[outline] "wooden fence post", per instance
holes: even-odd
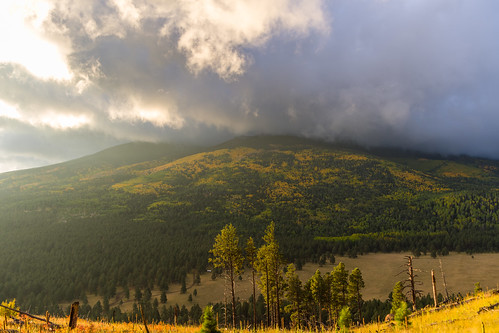
[[[72,303],[70,313],[69,328],[72,329],[76,328],[77,327],[77,323],[79,307],[79,301]]]

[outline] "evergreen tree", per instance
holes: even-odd
[[[351,320],[351,315],[350,308],[347,306],[346,306],[341,309],[338,320],[338,325],[341,329],[345,331],[350,327],[352,319]]]
[[[143,294],[143,300],[144,302],[148,302],[150,301],[152,297],[152,293],[150,288],[148,288],[150,287],[146,288]]]
[[[397,310],[402,304],[404,302],[406,302],[406,297],[405,297],[403,292],[404,288],[402,281],[398,281],[395,285],[393,290],[392,293],[392,305],[390,313],[395,314]]]
[[[303,296],[302,283],[300,279],[296,273],[296,269],[294,264],[290,264],[287,268],[286,277],[286,285],[285,296],[289,303],[285,308],[286,312],[290,313],[290,317],[293,329],[299,329],[301,325],[302,298]]]
[[[135,293],[134,297],[136,301],[140,302],[142,299],[142,293],[139,287],[137,287],[139,286],[135,287]]]
[[[235,286],[235,279],[239,274],[241,270],[243,262],[243,257],[239,245],[239,238],[235,228],[231,223],[222,229],[220,234],[216,236],[213,248],[210,252],[213,254],[213,258],[209,258],[215,267],[220,267],[224,268],[226,278],[229,282],[231,287],[232,309],[232,325],[234,329],[236,326],[236,309]]]
[[[167,302],[167,296],[165,291],[162,291],[161,295],[160,296],[160,301],[163,305],[164,304]]]
[[[185,277],[184,279],[183,277],[182,281],[180,293],[183,294],[185,294],[187,290],[186,283]]]
[[[202,318],[203,322],[201,330],[201,333],[220,333],[220,331],[218,330],[216,321],[213,312],[213,308],[210,306],[206,306],[203,313],[203,317]]]
[[[481,288],[480,282],[476,282],[474,285],[474,295],[477,295],[483,291],[482,286]]]
[[[395,321],[399,324],[403,324],[411,312],[411,311],[407,303],[408,302],[402,301],[399,306],[395,311],[394,316]]]
[[[333,270],[331,273],[331,303],[332,311],[335,315],[335,319],[338,320],[340,311],[343,307],[347,305],[347,296],[348,276],[348,272],[345,268],[344,263],[340,262]]]
[[[257,269],[261,276],[259,286],[263,293],[267,304],[267,325],[278,326],[280,325],[280,296],[282,292],[282,284],[283,280],[282,276],[283,272],[283,266],[284,262],[280,253],[278,244],[275,238],[275,226],[273,221],[267,228],[263,239],[265,243],[262,247],[259,248],[257,255]]]
[[[252,237],[250,237],[247,241],[245,250],[246,254],[246,258],[248,265],[251,269],[252,273],[252,298],[253,304],[252,302],[253,314],[253,326],[256,327],[256,285],[255,276],[256,268],[257,254],[257,250],[254,244]]]
[[[124,295],[127,300],[130,299],[130,290],[128,286],[129,285],[126,285],[123,287],[124,291]]]
[[[348,298],[351,308],[357,308],[358,318],[359,323],[363,322],[362,321],[362,295],[359,291],[366,286],[363,279],[362,274],[359,268],[355,268],[349,276],[347,289],[348,293]]]
[[[320,273],[318,268],[315,273],[310,280],[310,289],[312,297],[318,308],[317,307],[319,322],[322,326],[322,311],[325,304],[325,300],[327,297],[328,289],[329,289]]]

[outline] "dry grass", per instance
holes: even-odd
[[[491,289],[499,287],[499,253],[476,254],[472,256],[464,254],[452,253],[450,255],[433,259],[429,255],[419,257],[414,260],[415,273],[418,275],[417,279],[423,283],[419,288],[424,294],[431,293],[431,268],[435,271],[438,292],[444,294],[443,284],[438,260],[441,259],[449,293],[460,293],[464,295],[473,291],[474,283],[479,282],[484,290]],[[336,264],[343,261],[350,272],[357,266],[361,271],[366,285],[362,292],[364,300],[375,298],[385,300],[397,281],[406,279],[406,275],[399,273],[405,270],[405,261],[403,257],[411,253],[373,253],[352,258],[344,257],[336,257]],[[167,296],[168,300],[167,305],[185,305],[189,307],[196,303],[203,307],[209,303],[222,302],[224,293],[224,280],[220,277],[212,281],[210,273],[201,274],[201,284],[192,286],[192,275],[188,275],[186,281],[187,287],[187,294],[180,294],[181,284],[171,284]],[[236,287],[237,296],[242,300],[247,300],[252,293],[251,278],[251,273],[247,270],[242,276],[242,280],[237,280]],[[327,264],[321,267],[309,263],[303,266],[303,270],[297,272],[303,282],[308,279],[319,269],[322,273],[331,272],[335,265]],[[132,287],[130,291],[130,300],[123,299],[123,290],[119,289],[116,297],[110,300],[110,306],[116,306],[123,300],[122,311],[132,311],[134,291]],[[88,295],[89,304],[94,305],[100,298],[95,295]],[[160,290],[152,290],[152,297],[160,299]],[[197,288],[197,296],[193,296],[193,302],[188,301],[188,295],[192,293]]]
[[[499,310],[497,306],[485,311],[480,309],[499,303],[499,293],[485,293],[477,297],[471,298],[460,304],[443,308],[438,311],[430,308],[421,311],[410,317],[408,323],[397,324],[393,323],[377,323],[351,329],[350,332],[364,333],[371,332],[437,332],[441,333],[450,332],[499,332]],[[90,333],[105,332],[145,332],[144,325],[135,323],[118,323],[114,324],[101,322],[93,322],[79,319],[77,327],[73,332],[86,332]],[[148,328],[151,333],[162,332],[192,333],[200,331],[200,326],[178,326],[159,323],[161,324],[149,324]],[[22,328],[22,332],[48,332],[43,326],[32,324]],[[266,333],[295,332],[289,330],[260,329],[256,332]],[[63,327],[67,325],[67,317],[52,320]],[[227,330],[221,332],[254,332],[246,329]],[[55,333],[69,332],[67,328],[60,328]],[[339,332],[324,329],[319,332]],[[6,329],[19,329],[9,325]],[[300,332],[310,332],[305,329]]]
[[[444,308],[439,311],[430,308],[421,311],[415,315],[409,318],[408,324],[380,323],[368,325],[351,331],[361,333],[374,332],[437,332],[441,333],[450,332],[499,332],[499,310],[497,307],[487,311],[479,311],[484,307],[499,303],[499,294],[492,295],[485,293],[478,297],[469,299],[465,302],[455,306]]]

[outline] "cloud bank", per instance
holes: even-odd
[[[124,0],[77,1],[70,0],[3,1],[0,10],[5,17],[0,20],[0,124],[0,170],[29,167],[76,157],[122,142],[135,140],[212,142],[243,134],[292,134],[336,140],[352,140],[361,144],[398,146],[434,152],[475,155],[499,158],[499,93],[499,45],[496,40],[499,24],[494,15],[499,9],[496,1],[414,0],[287,0],[265,1],[206,0],[196,1]]]

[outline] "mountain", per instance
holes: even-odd
[[[334,253],[354,255],[367,252],[408,250],[444,254],[452,251],[499,251],[498,193],[499,185],[499,161],[462,156],[447,157],[387,149],[370,150],[349,144],[335,144],[288,136],[238,137],[215,147],[196,147],[188,145],[133,143],[112,148],[90,156],[52,166],[0,174],[0,299],[17,298],[19,302],[41,310],[62,301],[85,297],[88,292],[112,297],[120,285],[125,288],[155,286],[166,289],[169,283],[183,281],[186,274],[207,269],[209,250],[217,233],[226,223],[234,223],[243,240],[250,236],[259,241],[266,226],[273,220],[283,254],[288,261],[319,261]]]

